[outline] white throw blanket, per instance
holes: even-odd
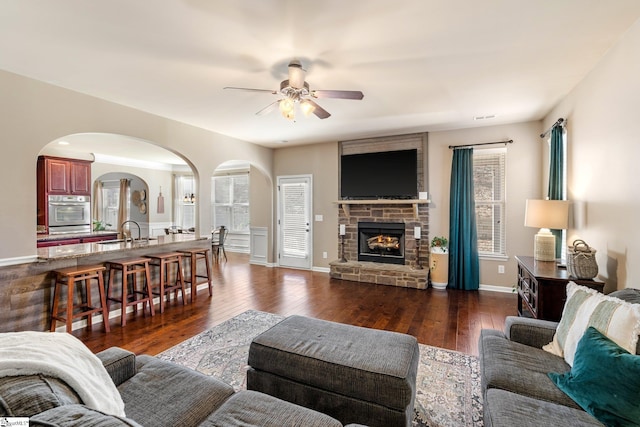
[[[124,409],[124,403],[114,383],[99,358],[95,355],[79,340],[69,333],[33,332],[22,332],[0,333],[0,377],[42,374],[62,380],[75,390],[86,406],[112,415],[125,416]]]

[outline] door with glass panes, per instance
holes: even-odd
[[[312,265],[311,242],[311,175],[300,176],[278,177],[278,217],[277,221],[278,229],[278,266],[306,269],[311,269]]]

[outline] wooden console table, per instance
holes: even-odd
[[[567,269],[558,268],[556,261],[535,261],[533,257],[525,256],[515,256],[518,263],[518,281],[517,285],[518,299],[518,312],[520,316],[526,316],[544,320],[559,321],[566,301],[566,285],[569,281],[603,292],[604,283],[597,280],[586,280],[570,277]]]

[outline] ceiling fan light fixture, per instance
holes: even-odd
[[[315,106],[311,104],[311,103],[307,101],[304,101],[300,103],[300,107],[305,116],[309,116],[314,112],[315,108]]]
[[[284,98],[279,102],[279,106],[280,110],[283,114],[284,115],[291,113],[293,113],[294,107],[294,101],[290,98]]]
[[[295,118],[295,114],[294,110],[290,110],[292,111],[286,111],[288,112],[283,111],[282,114],[283,117],[289,120],[294,120]]]

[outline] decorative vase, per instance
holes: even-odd
[[[446,289],[448,282],[448,252],[447,248],[439,247],[432,247],[430,253],[430,261],[431,283],[434,289]]]

